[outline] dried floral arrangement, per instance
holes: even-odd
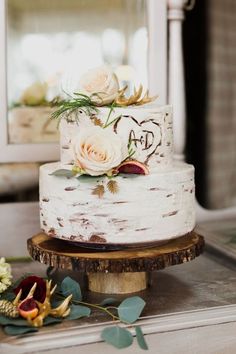
[[[72,95],[70,95],[68,100],[54,101],[58,108],[51,116],[55,119],[65,119],[69,122],[75,122],[79,124],[80,117],[75,113],[79,111],[87,115],[91,122],[85,128],[81,128],[79,134],[72,139],[71,144],[74,156],[74,166],[70,169],[62,169],[55,171],[52,175],[57,176],[61,176],[69,178],[74,177],[80,178],[81,175],[96,176],[107,176],[110,180],[98,185],[93,189],[93,193],[101,198],[105,192],[105,189],[112,193],[117,193],[119,189],[116,181],[110,179],[122,173],[145,175],[149,173],[147,166],[134,158],[135,152],[135,147],[130,140],[125,146],[120,136],[115,133],[113,129],[109,129],[121,118],[121,114],[116,117],[112,115],[116,107],[124,107],[132,105],[138,106],[154,101],[156,97],[150,97],[147,90],[143,95],[143,88],[141,84],[138,90],[134,89],[134,94],[127,97],[125,95],[128,86],[120,89],[116,75],[107,67],[103,67],[91,70],[82,77],[80,83],[80,88],[81,92],[76,92]],[[101,106],[110,108],[106,119],[103,123],[97,115]]]
[[[125,348],[131,345],[134,339],[128,328],[134,327],[137,341],[140,348],[147,350],[148,346],[145,340],[141,327],[138,325],[133,325],[140,316],[145,306],[145,301],[138,296],[133,296],[127,298],[117,305],[117,300],[113,298],[106,298],[99,304],[94,304],[84,301],[79,283],[67,276],[60,284],[52,285],[52,280],[43,278],[33,275],[23,277],[12,285],[11,267],[2,257],[0,260],[0,324],[7,335],[20,335],[38,331],[40,327],[52,324],[60,323],[66,320],[76,320],[84,317],[88,317],[92,314],[92,310],[98,310],[109,316],[114,321],[114,325],[106,327],[101,334],[101,339],[117,348]],[[126,327],[120,326],[122,322]]]

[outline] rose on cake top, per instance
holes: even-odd
[[[52,101],[53,105],[59,108],[52,114],[52,118],[63,118],[67,119],[68,116],[77,109],[81,109],[88,113],[93,113],[97,111],[97,107],[105,106],[110,107],[121,107],[135,105],[142,105],[154,101],[158,96],[149,96],[148,89],[145,93],[141,84],[137,90],[134,86],[134,93],[128,97],[126,93],[128,86],[120,88],[117,76],[109,66],[103,65],[103,66],[91,69],[80,78],[78,85],[74,92],[64,92],[67,96],[67,98],[63,99],[58,98]]]
[[[102,105],[106,105],[110,104],[115,101],[119,93],[119,83],[116,74],[112,71],[110,67],[104,65],[97,68],[91,69],[80,78],[78,91],[90,97],[95,104]]]

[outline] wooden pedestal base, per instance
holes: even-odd
[[[148,282],[148,274],[145,272],[134,272],[130,273],[91,273],[87,274],[88,276],[88,287],[90,291],[109,294],[123,294],[137,292],[146,289]]]
[[[162,269],[168,266],[184,263],[192,260],[203,252],[204,244],[204,238],[192,231],[191,233],[170,241],[165,244],[145,248],[114,251],[100,251],[83,248],[62,240],[50,237],[42,233],[32,237],[27,241],[29,253],[33,259],[52,267],[82,272],[88,275],[88,286],[91,291],[104,293],[117,294],[122,294],[135,292],[143,290],[147,287],[149,272]]]

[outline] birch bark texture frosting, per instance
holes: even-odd
[[[146,93],[142,97],[142,86],[126,99],[124,89],[120,91],[116,76],[106,68],[90,71],[80,81],[80,92],[86,93],[86,98],[72,99],[69,103],[70,110],[62,103],[60,114],[60,145],[61,161],[57,163],[47,164],[40,167],[40,220],[43,231],[51,236],[75,242],[127,245],[135,243],[145,243],[168,240],[191,232],[195,226],[194,193],[194,167],[185,163],[177,163],[173,161],[173,140],[172,107],[146,103],[154,100]],[[113,104],[109,107],[99,107],[109,103]]]
[[[96,116],[104,125],[110,113],[109,121],[115,122],[105,129],[112,137],[114,133],[123,141],[123,146],[127,146],[130,141],[135,152],[133,158],[147,165],[149,169],[156,169],[161,170],[172,164],[173,148],[172,125],[172,110],[170,106],[157,106],[152,104],[148,104],[142,107],[136,107],[114,108],[112,112],[107,107],[100,107]],[[78,109],[71,116],[69,121],[65,119],[61,119],[60,126],[60,155],[62,164],[66,166],[74,163],[74,152],[72,143],[81,130],[94,126],[89,117],[84,111]]]
[[[193,166],[183,163],[174,164],[162,172],[151,173],[146,176],[139,176],[132,178],[128,176],[117,176],[116,179],[119,186],[119,191],[116,195],[106,192],[101,199],[91,193],[97,183],[101,184],[106,182],[107,176],[103,180],[92,177],[87,181],[80,181],[75,178],[60,178],[50,175],[54,170],[60,167],[60,163],[53,163],[40,166],[40,217],[42,229],[50,236],[77,242],[126,244],[161,241],[171,239],[188,233],[194,228],[195,222],[194,199],[194,170]]]
[[[70,168],[74,161],[74,154],[72,150],[73,140],[78,140],[78,134],[83,131],[97,130],[83,111],[73,113],[78,115],[77,119],[69,122],[62,119],[60,128],[61,134],[61,162],[40,166],[40,217],[42,229],[50,236],[72,241],[90,243],[119,244],[142,243],[168,240],[185,234],[193,230],[195,223],[194,196],[194,167],[184,163],[174,163],[172,159],[172,111],[170,106],[147,106],[136,108],[130,107],[115,109],[114,117],[122,115],[117,125],[112,125],[105,129],[97,127],[108,134],[118,135],[126,147],[130,133],[136,146],[136,157],[141,161],[146,161],[150,171],[150,175],[133,177],[129,175],[116,176],[115,180],[119,186],[119,192],[115,194],[106,191],[101,199],[91,193],[97,184],[103,185],[106,190],[107,177],[95,176],[84,182],[74,178],[60,178],[51,175],[57,168]],[[101,107],[97,115],[104,123],[108,119],[109,109]],[[146,129],[147,122],[157,130],[156,137],[153,129]],[[153,146],[150,142],[155,141],[157,146],[152,154]]]

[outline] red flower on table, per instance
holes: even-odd
[[[37,283],[37,286],[33,295],[33,298],[41,303],[43,303],[45,299],[46,295],[46,283],[44,279],[40,277],[34,276],[28,276],[28,277],[22,280],[18,286],[14,289],[14,293],[17,295],[20,290],[21,289],[22,289],[21,300],[26,298],[30,290],[35,283]]]

